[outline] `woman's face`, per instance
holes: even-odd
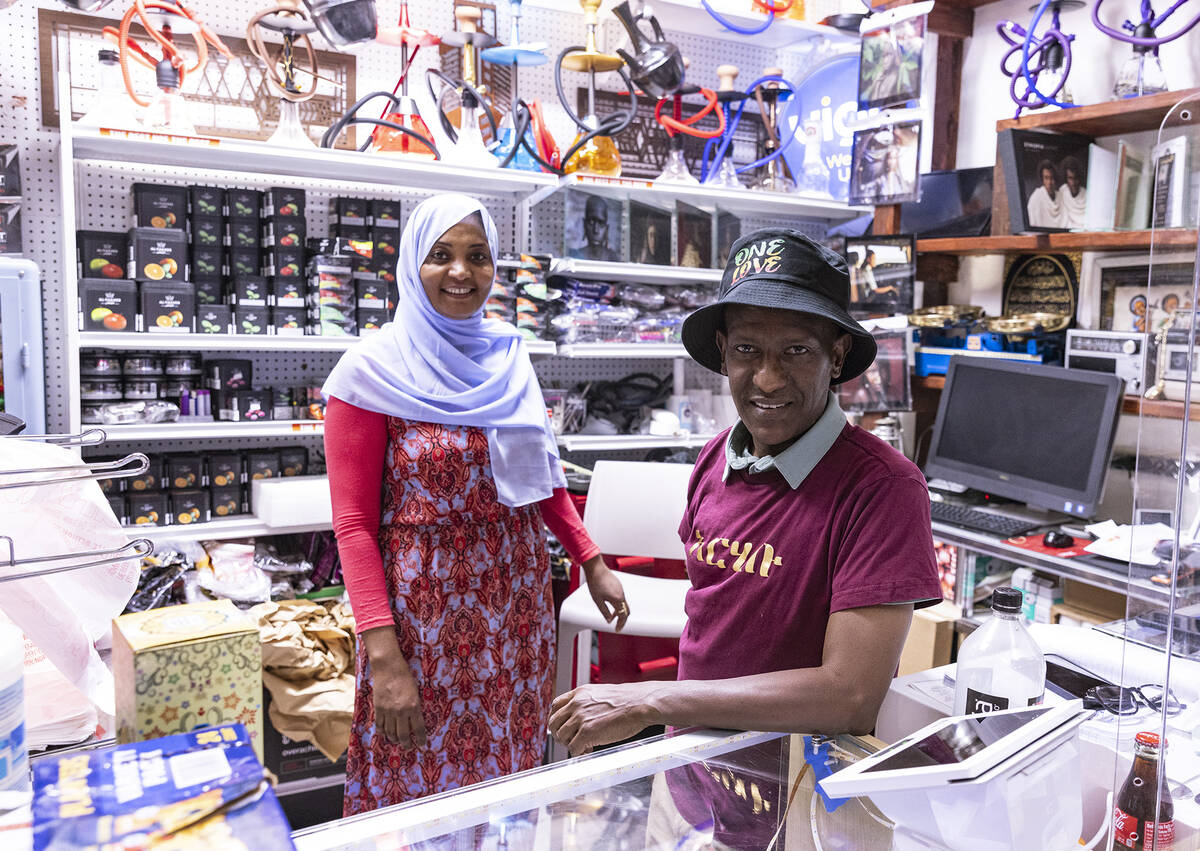
[[[466,319],[481,309],[489,296],[494,277],[494,264],[484,231],[477,216],[470,216],[452,227],[441,236],[430,250],[419,270],[421,282],[432,306],[439,314],[454,319]]]

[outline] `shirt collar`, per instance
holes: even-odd
[[[826,406],[820,418],[790,446],[776,456],[768,455],[761,458],[753,455],[751,435],[740,419],[728,433],[725,448],[726,463],[722,480],[727,480],[732,470],[745,470],[751,475],[777,469],[792,489],[798,488],[833,445],[847,422],[835,395],[831,390],[828,395]]]

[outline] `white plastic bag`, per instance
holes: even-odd
[[[121,613],[136,587],[140,568],[136,559],[46,576],[0,583],[0,608],[71,682],[94,702],[104,721],[114,713],[113,677],[96,651],[95,644],[110,641],[111,619]],[[95,480],[57,481],[78,472],[13,475],[0,472],[0,484],[39,478],[48,482],[37,486],[0,489],[0,535],[11,537],[16,560],[117,549],[129,541]],[[0,438],[0,471],[73,465],[82,468],[80,459],[70,450],[51,444]],[[0,540],[0,578],[39,566],[8,565],[7,543]],[[57,561],[44,566],[60,566],[71,562]]]

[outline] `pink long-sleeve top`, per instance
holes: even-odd
[[[360,408],[335,398],[330,398],[325,412],[325,440],[326,462],[331,484],[333,523],[346,587],[349,594],[358,632],[394,624],[385,580],[384,566],[378,540],[382,514],[381,495],[387,440],[387,416]],[[552,496],[538,504],[544,521],[576,563],[583,563],[601,552],[588,535],[566,489],[556,487]]]

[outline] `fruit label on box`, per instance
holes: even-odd
[[[130,281],[106,282],[85,279],[80,282],[79,308],[80,312],[80,329],[86,331],[126,332],[135,330],[137,285]]]
[[[305,204],[305,190],[285,187],[271,187],[264,196],[263,209],[264,215],[269,216],[276,215],[292,217],[299,217],[303,215]]]

